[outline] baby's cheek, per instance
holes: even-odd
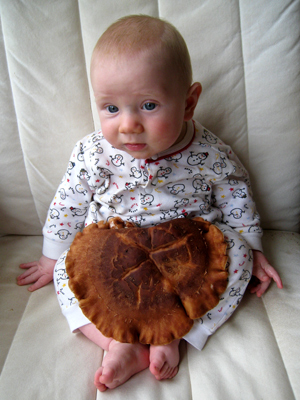
[[[172,141],[177,139],[177,136],[176,129],[172,123],[164,122],[157,122],[153,128],[156,135],[155,135],[158,140],[162,140],[167,142]],[[178,126],[177,129],[178,131]]]
[[[101,127],[102,133],[105,138],[109,143],[113,144],[117,141],[118,137],[118,131],[116,127],[113,123],[109,122],[101,122]]]

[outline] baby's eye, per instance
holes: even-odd
[[[110,105],[106,107],[106,110],[110,113],[117,113],[119,111],[118,107],[117,107],[113,105]]]
[[[143,105],[143,109],[148,110],[146,111],[151,111],[155,109],[157,105],[155,103],[151,102],[148,102]]]

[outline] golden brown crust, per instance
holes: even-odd
[[[138,228],[129,223],[125,223],[119,218],[113,218],[107,223],[92,224],[76,235],[67,257],[66,264],[70,287],[79,301],[80,306],[83,312],[105,336],[111,337],[120,342],[134,343],[138,342],[157,345],[167,344],[173,340],[182,337],[191,329],[194,319],[199,318],[218,304],[220,295],[226,290],[228,273],[226,269],[226,245],[221,230],[201,218],[172,220],[150,228]]]

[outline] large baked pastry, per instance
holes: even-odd
[[[201,218],[189,219],[182,218],[169,221],[150,228],[139,228],[129,223],[125,223],[119,218],[113,218],[106,223],[91,224],[75,237],[66,260],[66,267],[69,278],[69,286],[74,293],[84,314],[106,336],[121,342],[161,345],[182,337],[192,328],[194,319],[199,318],[218,304],[220,296],[226,289],[228,274],[226,267],[226,245],[221,230]]]

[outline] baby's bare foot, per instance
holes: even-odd
[[[178,371],[178,366],[180,358],[179,351],[179,346],[180,340],[176,340],[171,343],[167,345],[163,346],[150,346],[150,370],[157,380],[170,379],[176,375]]]
[[[101,367],[96,372],[94,382],[99,391],[105,391],[107,388],[112,389],[126,382],[133,375],[145,369],[149,366],[149,347],[141,344],[134,344],[120,343],[113,340],[110,344],[108,352],[105,357]]]

